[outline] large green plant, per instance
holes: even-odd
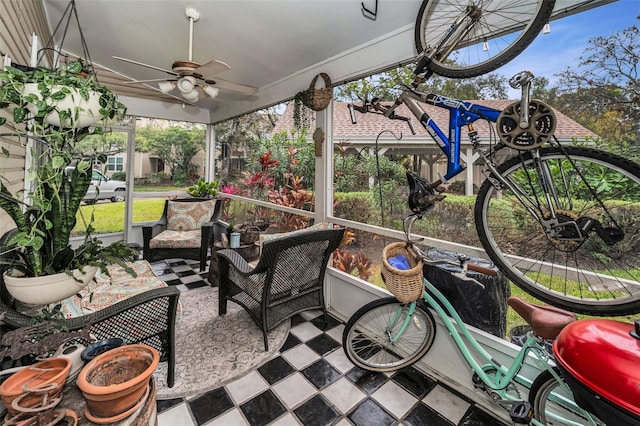
[[[83,218],[86,231],[84,244],[73,250],[69,242],[70,234],[76,223],[76,214],[91,182],[93,158],[85,156],[75,147],[86,135],[104,132],[102,126],[79,127],[77,119],[82,111],[78,107],[62,109],[56,103],[67,96],[80,96],[85,100],[92,96],[99,96],[100,110],[90,112],[102,120],[123,118],[126,108],[108,88],[100,85],[94,77],[83,78],[78,75],[82,70],[82,62],[72,62],[62,68],[55,70],[45,68],[23,69],[16,67],[5,67],[0,74],[0,108],[9,111],[11,119],[0,117],[0,124],[12,128],[14,132],[2,134],[17,138],[25,144],[31,139],[34,143],[28,144],[34,165],[26,172],[30,188],[12,194],[8,187],[9,179],[0,171],[0,206],[15,222],[18,232],[9,242],[10,250],[17,255],[3,258],[10,260],[13,267],[19,269],[27,276],[39,276],[65,271],[86,265],[96,265],[106,270],[106,264],[119,263],[133,251],[121,242],[106,247],[92,235],[94,218]],[[57,115],[64,127],[57,127],[48,121],[47,116],[52,113]],[[37,93],[24,93],[24,86],[29,83],[37,83]],[[10,153],[3,145],[2,150],[7,157]],[[37,112],[32,111],[35,104]]]

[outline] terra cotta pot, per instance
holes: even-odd
[[[105,419],[121,415],[135,407],[148,391],[149,381],[159,362],[159,354],[157,350],[147,345],[138,344],[122,346],[108,351],[91,360],[81,371],[76,382],[86,400],[86,411],[92,418]]]
[[[19,412],[13,408],[11,404],[13,400],[26,393],[22,386],[26,384],[29,389],[39,388],[51,384],[56,384],[55,389],[48,391],[49,399],[56,397],[61,393],[70,370],[72,363],[69,358],[60,357],[56,357],[32,365],[14,374],[5,380],[0,386],[0,397],[5,407],[11,415],[15,415]],[[20,407],[33,407],[42,401],[42,395],[33,394],[22,398],[20,401]]]

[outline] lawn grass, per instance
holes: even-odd
[[[83,219],[89,221],[92,214],[94,217],[95,234],[122,232],[124,229],[124,215],[125,203],[119,202],[115,203],[109,202],[105,202],[92,205],[82,205],[77,215],[77,222],[76,226],[72,232],[73,235],[81,235],[85,227]],[[157,199],[147,199],[135,200],[133,203],[133,223],[153,221],[159,220],[161,216],[165,201],[162,197]]]

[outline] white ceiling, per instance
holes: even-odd
[[[407,60],[415,55],[413,44],[413,25],[422,0],[379,0],[377,20],[367,19],[362,13],[361,0],[76,0],[77,12],[92,62],[99,68],[98,79],[121,95],[135,98],[177,101],[157,91],[157,84],[123,86],[121,81],[161,78],[167,76],[161,72],[116,60],[111,56],[121,56],[169,70],[174,60],[188,59],[189,22],[185,16],[185,7],[196,8],[202,17],[194,25],[193,59],[202,64],[214,59],[227,63],[231,68],[217,76],[223,80],[259,87],[257,95],[245,95],[223,89],[215,100],[201,99],[197,104],[198,108],[186,108],[203,121],[216,121],[291,98],[298,91],[307,87],[313,75],[321,71],[327,71],[335,82],[356,77],[373,70]],[[51,30],[55,28],[70,0],[43,0]],[[77,55],[82,53],[79,33],[73,21],[62,46],[64,50]],[[574,6],[591,7],[611,0],[557,0],[556,11],[561,12],[568,8],[574,13]],[[376,0],[363,0],[369,9],[375,9]],[[59,43],[62,33],[60,29],[55,36]]]

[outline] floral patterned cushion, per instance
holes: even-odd
[[[203,224],[209,222],[215,210],[216,204],[218,200],[212,199],[207,201],[197,202],[189,202],[169,201],[167,211],[167,230],[184,231],[199,230]]]
[[[201,244],[201,232],[199,228],[196,230],[185,231],[167,230],[163,231],[155,237],[150,240],[149,245],[150,249],[167,248],[199,248]]]
[[[150,264],[146,260],[127,263],[138,275],[133,277],[121,267],[117,265],[112,265],[108,267],[111,278],[99,271],[93,281],[79,293],[79,296],[73,296],[48,307],[51,308],[60,302],[62,314],[67,318],[83,316],[100,310],[130,297],[153,289],[165,287],[168,285],[156,276]],[[178,320],[181,315],[181,306],[178,302]]]

